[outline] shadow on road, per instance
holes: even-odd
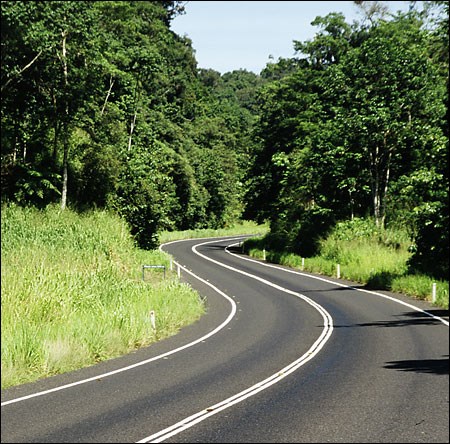
[[[384,368],[403,371],[410,372],[426,373],[430,373],[440,375],[444,375],[449,374],[449,360],[447,354],[447,358],[441,359],[412,360],[393,361],[387,362]]]
[[[347,325],[334,325],[334,328],[370,327],[400,327],[416,325],[437,325],[441,324],[441,321],[430,316],[425,313],[413,311],[411,312],[407,312],[397,316],[396,319],[390,320],[377,321]],[[442,318],[448,318],[448,310],[428,310],[427,313]]]

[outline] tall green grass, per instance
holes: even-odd
[[[351,221],[339,223],[328,237],[320,241],[320,253],[316,256],[304,258],[293,253],[282,251],[265,251],[267,261],[327,276],[337,276],[337,266],[339,265],[340,277],[366,285],[370,289],[386,290],[401,293],[416,299],[432,301],[432,286],[436,282],[436,298],[435,305],[444,308],[448,308],[449,294],[449,282],[434,279],[428,275],[408,274],[407,262],[411,255],[410,250],[411,242],[407,232],[399,228],[391,229],[379,229],[371,219],[355,219]],[[265,237],[250,239],[244,243],[244,248],[250,255],[261,259],[267,243]]]
[[[127,227],[118,217],[101,210],[80,215],[68,210],[62,211],[57,207],[49,207],[45,210],[3,205],[1,216],[1,379],[3,388],[90,365],[128,352],[174,334],[182,327],[195,321],[204,313],[204,306],[197,293],[185,284],[179,282],[175,273],[169,271],[170,257],[161,251],[144,251],[135,248]],[[142,265],[166,265],[166,278],[160,269],[146,270],[144,282],[142,278]],[[156,315],[156,329],[152,328],[149,314],[152,309]]]

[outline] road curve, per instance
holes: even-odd
[[[224,238],[173,242],[162,247],[181,265],[181,278],[197,289],[207,302],[207,313],[197,322],[170,338],[126,356],[74,372],[2,391],[1,442],[235,442],[449,442],[448,311],[437,310],[427,303],[384,292],[377,293],[362,291],[348,282],[298,272],[245,257],[231,246],[241,239]]]

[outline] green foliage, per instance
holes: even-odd
[[[429,208],[429,212],[422,212],[419,216],[418,224],[419,226],[414,253],[408,264],[412,272],[425,273],[432,277],[439,279],[448,279],[449,271],[449,219],[448,200],[446,206],[437,205]]]
[[[436,37],[448,23],[442,10],[436,28],[427,29],[421,15],[414,11],[383,20],[376,10],[370,12],[370,26],[346,24],[342,15],[336,14],[316,18],[313,24],[321,28],[313,40],[303,43],[295,41],[295,48],[306,57],[269,65],[266,71],[269,81],[264,84],[259,94],[260,116],[255,131],[259,141],[249,173],[244,216],[269,221],[273,238],[278,239],[278,251],[297,252],[307,257],[318,254],[320,240],[336,222],[373,215],[378,230],[387,225],[408,225],[410,241],[416,249],[410,262],[411,268],[421,272],[431,273],[433,269],[436,277],[448,277],[448,217],[448,124],[443,123],[448,111],[448,99],[445,91],[448,84],[448,64],[430,54],[430,45],[443,45],[448,53],[448,41]]]
[[[117,197],[114,204],[119,214],[123,216],[128,223],[139,247],[146,250],[153,249],[157,246],[157,238],[159,230],[173,228],[169,214],[176,209],[175,187],[168,172],[171,166],[167,158],[170,152],[165,146],[155,142],[152,150],[133,150],[128,157],[127,167],[122,176],[117,192]]]
[[[233,225],[240,218],[269,223],[278,247],[310,257],[318,252],[320,241],[336,222],[373,216],[379,227],[407,225],[414,248],[410,269],[448,276],[448,98],[448,2],[426,2],[420,14],[413,6],[408,13],[389,16],[378,5],[364,9],[369,22],[348,24],[341,14],[332,12],[311,22],[319,29],[312,40],[293,43],[298,56],[269,63],[259,76],[244,69],[222,74],[210,69],[198,69],[191,41],[170,31],[171,18],[185,11],[181,1],[132,2],[126,1],[67,2],[1,2],[2,38],[2,98],[1,171],[2,201],[43,207],[58,200],[74,209],[111,208],[129,223],[137,244],[146,249],[154,247],[162,230],[219,229]]]
[[[324,17],[316,17],[310,25],[322,27],[323,31],[317,33],[312,41],[308,41],[304,43],[298,41],[294,41],[294,49],[299,52],[309,55],[312,64],[319,68],[339,62],[341,58],[350,47],[351,31],[350,25],[346,23],[344,15],[340,13],[331,13]]]
[[[41,208],[46,206],[50,202],[54,201],[61,194],[57,186],[61,177],[44,166],[36,171],[31,165],[22,162],[9,165],[6,161],[2,166],[2,170],[6,169],[4,176],[3,188],[7,194],[13,196],[17,203],[24,204],[30,204]]]
[[[365,219],[359,218],[354,220],[338,223],[328,235],[320,240],[320,248],[316,256],[306,257],[288,252],[283,245],[277,242],[277,237],[270,233],[263,236],[249,239],[244,242],[244,251],[254,257],[262,259],[264,249],[267,261],[311,272],[335,277],[338,263],[340,267],[340,277],[362,284],[373,290],[385,290],[405,294],[415,298],[431,301],[432,297],[432,284],[437,283],[436,305],[448,309],[448,280],[433,278],[426,274],[420,273],[413,273],[409,270],[408,263],[412,257],[410,249],[410,238],[405,228],[391,228],[383,229],[377,227],[373,218]]]
[[[195,321],[205,310],[197,293],[177,280],[175,273],[169,271],[170,258],[159,250],[145,251],[134,248],[132,238],[125,223],[117,216],[105,211],[94,211],[79,215],[67,208],[64,212],[56,205],[43,210],[8,205],[1,208],[1,280],[2,302],[1,318],[2,364],[2,388],[79,368],[126,353],[176,333],[181,327]],[[141,271],[144,264],[166,265],[166,279],[161,272],[147,273],[143,283]],[[156,331],[152,330],[148,316],[150,309],[156,312]]]
[[[71,208],[82,210],[93,208],[112,208],[127,221],[138,245],[147,249],[156,246],[159,231],[170,229],[220,228],[232,224],[241,216],[244,174],[248,167],[252,143],[250,135],[257,111],[255,95],[261,79],[255,74],[240,70],[223,75],[198,71],[190,40],[170,31],[170,19],[184,11],[182,2],[163,1],[153,2],[55,2],[2,2],[2,169],[2,199],[26,205],[38,205],[42,207],[61,198],[67,182],[67,195]]]
[[[410,295],[418,299],[432,301],[433,284],[436,284],[436,305],[448,310],[449,304],[449,282],[445,280],[437,280],[426,275],[416,274],[407,274],[409,275],[398,276],[393,279],[390,287],[391,291],[404,294]]]

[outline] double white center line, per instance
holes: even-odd
[[[319,336],[306,353],[291,363],[274,374],[243,391],[182,420],[175,424],[167,428],[138,441],[138,443],[157,442],[161,442],[228,408],[252,396],[278,382],[313,358],[321,349],[329,339],[333,330],[333,324],[332,319],[328,312],[321,306],[307,297],[299,293],[290,290],[254,275],[240,270],[207,257],[197,251],[197,247],[218,241],[216,240],[198,244],[192,247],[192,251],[206,260],[233,271],[259,281],[276,289],[299,298],[311,305],[322,315],[324,322],[323,330]],[[207,284],[217,291],[218,289],[209,283]],[[199,278],[191,272],[189,273]]]

